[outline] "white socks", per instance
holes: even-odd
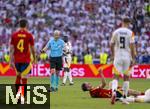
[[[129,81],[124,81],[123,84],[123,88],[122,86],[123,92],[123,96],[124,94],[127,98],[129,87]],[[114,79],[112,82],[112,91],[117,90],[118,84],[118,80]]]
[[[112,92],[117,90],[118,84],[118,80],[114,79],[112,82]]]
[[[67,79],[68,73],[66,72],[64,72],[63,83],[65,84]]]
[[[124,81],[123,84],[123,88],[122,86],[123,91],[123,95],[126,97],[127,97],[129,88],[129,81]]]
[[[73,83],[72,76],[71,72],[69,72],[68,75],[70,83]]]
[[[72,76],[71,72],[64,72],[64,75],[63,82],[65,84],[68,76],[69,79],[69,82],[72,83],[73,83]]]

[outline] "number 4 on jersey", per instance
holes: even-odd
[[[23,52],[24,48],[24,40],[22,39],[20,39],[17,45],[17,49],[21,51],[19,52]]]

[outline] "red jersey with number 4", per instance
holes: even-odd
[[[94,88],[90,90],[90,94],[92,98],[111,98],[112,92],[112,90],[105,89],[99,88]]]
[[[30,53],[29,46],[34,46],[34,42],[32,34],[30,34],[27,30],[22,29],[18,30],[19,31],[13,33],[11,39],[11,45],[15,46],[14,47],[14,55],[15,63],[29,63],[30,61]]]

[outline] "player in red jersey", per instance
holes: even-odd
[[[10,65],[16,69],[16,71],[17,75],[15,85],[16,83],[16,89],[17,93],[20,87],[18,85],[22,84],[25,85],[27,84],[27,79],[29,72],[30,74],[31,68],[31,61],[30,56],[31,58],[31,52],[33,57],[33,62],[35,62],[35,58],[36,58],[35,56],[34,41],[32,34],[28,32],[27,27],[27,21],[25,19],[21,19],[19,23],[20,23],[20,29],[12,34],[11,38],[10,51],[10,56],[11,62],[10,60]],[[25,88],[21,90],[24,92],[26,92],[25,90],[26,90]],[[24,94],[26,93],[22,93]]]
[[[109,83],[109,87],[111,88],[106,89],[105,86],[106,86],[106,82],[104,76],[102,72],[102,70],[100,70],[101,80],[101,85],[97,87],[93,87],[90,83],[87,82],[83,83],[81,87],[83,91],[89,91],[90,94],[92,98],[111,98],[112,96],[111,82]],[[129,89],[129,93],[128,93],[130,97],[130,95],[135,96],[141,95],[145,94],[143,93],[142,92],[131,89]],[[117,96],[117,97],[116,101],[118,99],[119,101],[119,98],[123,97],[123,92],[122,87],[118,87],[116,92]]]

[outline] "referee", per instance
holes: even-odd
[[[50,66],[51,76],[50,81],[51,83],[50,92],[53,92],[58,91],[59,77],[59,73],[63,66],[62,58],[64,45],[65,44],[63,40],[60,37],[60,32],[59,30],[55,30],[54,33],[54,38],[48,41],[48,42],[44,48],[43,48],[42,52],[46,52],[46,50],[50,50],[49,56],[50,58]]]

